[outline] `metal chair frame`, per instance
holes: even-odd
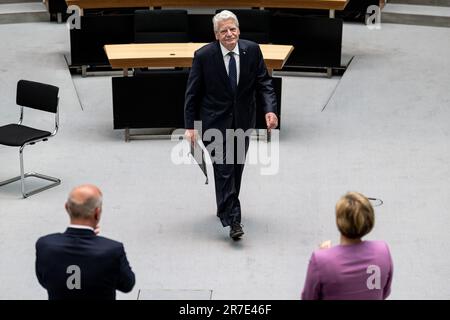
[[[55,127],[53,131],[50,136],[29,141],[20,146],[19,152],[20,162],[20,175],[16,177],[0,182],[0,187],[21,180],[21,191],[24,199],[30,196],[56,186],[60,184],[61,180],[57,178],[49,176],[34,172],[29,172],[25,173],[24,170],[23,151],[26,145],[33,145],[37,143],[37,142],[46,141],[57,134],[59,127],[59,97],[58,99],[57,109],[55,115]],[[31,190],[27,192],[25,190],[25,179],[29,177],[33,177],[53,182],[45,186]],[[18,125],[22,125],[24,117],[24,110],[25,106],[21,106],[20,117]]]

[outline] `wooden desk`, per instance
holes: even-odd
[[[205,45],[205,43],[161,43],[157,44],[131,44],[105,45],[104,49],[113,68],[123,68],[125,77],[112,77],[114,129],[125,129],[125,142],[138,135],[130,133],[130,129],[149,128],[182,128],[184,124],[184,96],[189,73],[188,70],[176,71],[154,70],[132,77],[128,77],[128,68],[152,67],[171,68],[176,67],[187,68],[191,66],[195,51]],[[288,45],[260,45],[268,70],[281,69],[295,47]],[[281,78],[277,77],[272,79],[277,97],[278,114],[280,117],[281,107]],[[266,128],[262,107],[257,108],[257,128],[261,129]]]
[[[185,0],[149,0],[151,6],[168,7],[219,7],[228,8],[251,7],[290,8],[313,9],[338,10],[343,10],[349,1],[350,0],[252,0]]]
[[[154,67],[190,67],[194,56],[194,52],[205,45],[205,43],[159,43],[157,44],[131,44],[105,45],[104,48],[110,63],[113,68],[120,68],[124,69],[124,74],[126,77],[129,68]],[[260,45],[267,68],[271,71],[274,69],[281,69],[294,49],[294,46],[284,45]]]
[[[342,33],[342,20],[323,17],[305,17],[301,15],[291,16],[279,12],[281,8],[301,8],[329,10],[329,16],[333,18],[336,10],[344,9],[350,2],[349,0],[207,0],[66,0],[69,5],[76,5],[83,9],[95,9],[107,7],[118,8],[125,7],[146,8],[162,6],[167,7],[209,7],[213,8],[228,7],[271,7],[269,21],[272,31],[265,33],[264,37],[270,37],[269,41],[263,40],[267,43],[294,45],[298,48],[302,47],[302,56],[295,50],[287,63],[292,67],[300,66],[326,68],[328,75],[332,76],[332,68],[341,67]],[[134,17],[132,12],[124,14],[113,14],[87,15],[81,18],[82,29],[78,30],[74,29],[70,31],[71,45],[71,60],[72,66],[77,67],[81,66],[82,74],[86,76],[86,71],[89,66],[107,65],[108,61],[103,49],[104,44],[119,43],[135,43]],[[187,30],[190,41],[197,42],[208,42],[214,40],[211,19],[213,14],[202,14],[188,13],[188,20],[189,27]],[[242,28],[247,23],[242,22]]]
[[[337,10],[343,10],[346,6],[349,0],[195,0],[197,1],[191,0],[66,0],[67,5],[76,5],[82,9],[110,8],[157,7],[176,7],[180,8],[191,7],[198,7],[215,8],[219,7],[228,8],[253,7],[258,7],[285,8]]]

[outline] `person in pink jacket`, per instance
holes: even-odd
[[[361,239],[373,229],[375,219],[373,207],[364,195],[354,192],[350,192],[343,196],[336,204],[336,224],[341,235],[340,244],[332,247],[329,241],[324,242],[318,250],[314,251],[310,259],[306,278],[301,298],[305,300],[337,300],[341,299],[350,300],[360,299],[365,300],[377,300],[386,299],[390,294],[393,271],[393,265],[389,249],[386,243],[382,241],[365,241]]]

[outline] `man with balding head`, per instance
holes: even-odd
[[[102,193],[95,185],[82,185],[72,190],[65,205],[66,210],[70,217],[70,225],[64,233],[51,234],[40,238],[36,244],[36,274],[40,284],[48,291],[49,300],[60,299],[115,299],[117,290],[124,292],[129,292],[133,289],[135,282],[135,276],[130,266],[122,243],[99,236],[99,222],[102,212]]]

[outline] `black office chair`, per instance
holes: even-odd
[[[134,19],[135,41],[137,43],[180,43],[189,42],[188,14],[186,10],[166,9],[159,10],[136,10]]]
[[[189,34],[188,15],[187,10],[169,9],[159,9],[157,10],[137,10],[136,9],[134,19],[135,43],[184,43],[189,42]],[[162,73],[171,72],[175,70],[183,70],[180,68],[160,69],[156,70],[145,68],[136,68],[134,71],[134,76],[147,76],[151,73],[155,72]]]
[[[56,178],[32,172],[30,173],[24,173],[23,152],[25,146],[34,144],[41,141],[46,141],[51,137],[55,136],[58,130],[59,124],[58,99],[58,94],[59,88],[51,85],[25,80],[20,80],[17,85],[17,92],[16,101],[17,105],[21,106],[20,117],[18,124],[10,124],[0,127],[0,144],[15,147],[20,147],[19,151],[20,159],[20,167],[21,175],[17,177],[1,182],[0,187],[16,181],[21,180],[21,189],[23,197],[26,198],[37,193],[56,186],[60,184],[61,180]],[[53,132],[45,131],[22,125],[24,111],[24,107],[26,107],[48,112],[55,114],[55,127]],[[34,177],[53,182],[51,184],[26,192],[25,189],[25,178]]]

